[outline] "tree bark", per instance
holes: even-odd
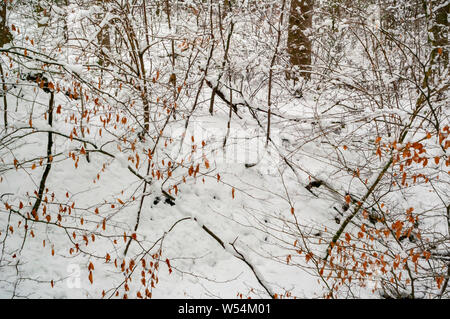
[[[8,2],[4,1],[0,8],[0,47],[1,47],[5,44],[10,43],[12,40],[12,35],[9,30],[6,20],[7,12],[7,3]]]
[[[432,19],[432,26],[430,31],[432,32],[433,36],[431,43],[433,46],[433,51],[432,55],[436,58],[433,62],[438,64],[440,67],[447,68],[449,59],[449,45],[448,41],[449,31],[448,15],[450,12],[450,2],[443,0],[437,0],[431,1]]]
[[[290,56],[290,61],[293,67],[293,72],[287,74],[287,78],[290,79],[298,80],[295,70],[298,67],[300,76],[306,79],[310,79],[311,53],[312,55],[311,41],[305,32],[312,26],[312,18],[313,0],[292,0],[291,5],[289,19],[288,42],[288,52]]]

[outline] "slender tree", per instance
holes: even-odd
[[[12,35],[7,24],[7,2],[5,1],[4,0],[0,8],[0,47],[1,47],[5,44],[11,42],[12,38]]]
[[[449,27],[448,16],[450,12],[450,2],[442,0],[436,0],[430,1],[432,25],[430,31],[433,35],[431,41],[433,48],[433,52],[432,54],[435,58],[435,62],[439,63],[442,67],[446,68],[448,66],[449,52],[449,45],[448,41],[449,31]]]

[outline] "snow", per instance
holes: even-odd
[[[114,20],[114,27],[121,28],[126,20],[136,33],[136,53],[148,46],[139,14],[123,13],[113,4],[80,7],[72,2],[67,8],[52,6],[56,15],[40,19],[50,25],[46,34],[18,10],[9,18],[35,40],[34,50],[52,52],[29,60],[17,55],[7,83],[18,83],[7,92],[9,127],[0,129],[0,298],[95,298],[135,297],[149,288],[153,298],[235,298],[242,293],[244,297],[268,298],[272,295],[322,299],[329,291],[318,273],[329,243],[358,205],[354,201],[344,210],[347,192],[359,200],[368,192],[395,151],[384,146],[382,160],[377,155],[376,136],[383,136],[380,145],[397,142],[397,150],[419,141],[425,145],[429,166],[417,161],[403,167],[410,187],[402,186],[399,162],[391,166],[339,238],[344,246],[347,233],[360,251],[365,238],[357,241],[362,225],[381,231],[401,219],[406,227],[410,226],[402,214],[412,206],[427,240],[436,241],[438,250],[449,249],[444,207],[448,199],[448,169],[444,161],[449,154],[434,127],[434,120],[425,104],[402,144],[397,140],[414,115],[418,86],[401,65],[416,69],[417,60],[428,61],[423,48],[415,56],[402,56],[402,50],[390,50],[386,57],[367,43],[358,42],[353,35],[378,36],[379,6],[361,11],[373,33],[345,18],[335,24],[341,47],[339,51],[329,31],[333,20],[327,16],[305,33],[317,38],[312,80],[295,81],[284,78],[289,58],[282,43],[272,69],[270,142],[267,141],[268,78],[275,45],[275,27],[260,17],[261,11],[237,12],[223,21],[224,29],[214,29],[215,48],[212,52],[208,28],[193,14],[180,11],[169,30],[165,15],[151,15],[149,35],[151,46],[144,54],[147,82],[137,73],[136,61],[117,32],[111,32],[112,48],[98,50],[97,35]],[[373,280],[353,277],[353,284],[340,284],[337,275],[325,281],[339,286],[338,299],[349,296],[379,298],[379,290],[371,290],[385,278],[378,264],[372,263]],[[49,94],[16,74],[21,69],[43,70],[62,90],[54,94],[54,106],[62,105],[61,113],[54,110],[52,127],[48,122]],[[391,255],[410,256],[411,249],[419,249],[417,242],[376,239],[374,251],[381,252],[389,245]],[[31,215],[47,163],[48,130],[54,131],[51,163],[36,221]],[[207,80],[237,106],[237,114],[230,111],[229,104],[216,95],[212,116],[209,112],[211,88],[202,82],[207,67]],[[442,129],[449,124],[445,96],[430,97]],[[358,249],[342,255],[333,250],[334,262],[351,270],[350,257],[358,258],[360,271],[364,260]],[[144,121],[142,89],[146,82],[150,113],[149,134],[143,135]],[[224,40],[231,18],[236,24],[224,70]],[[382,211],[388,222],[372,224],[363,218],[363,211]],[[183,39],[202,39],[204,47],[191,45],[181,53]],[[97,66],[99,51],[107,55],[114,63]],[[78,91],[82,86],[84,99],[71,99],[65,90]],[[69,38],[66,42],[61,32],[65,13],[69,27]],[[169,80],[172,71],[178,73],[175,89]],[[175,66],[171,57],[172,39],[177,53]],[[367,49],[379,65],[375,68],[366,54]],[[311,182],[320,180],[327,184],[308,188]],[[16,35],[14,41],[27,43],[24,35]],[[435,84],[435,88],[445,88],[443,78]],[[196,1],[185,1],[185,6],[197,7]],[[306,258],[307,251],[314,254],[313,260]],[[206,10],[199,16],[210,20]],[[269,18],[278,22],[279,12]],[[425,184],[419,173],[431,180]],[[413,175],[421,182],[413,185]],[[437,295],[435,286],[428,293]],[[1,50],[12,48],[8,43]]]

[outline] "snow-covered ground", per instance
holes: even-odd
[[[435,297],[449,279],[440,254],[448,253],[448,147],[448,80],[437,83],[428,103],[441,111],[430,114],[417,87],[405,87],[400,95],[393,89],[405,68],[388,64],[406,56],[369,57],[387,60],[387,65],[378,66],[365,55],[376,46],[356,40],[359,31],[375,39],[382,38],[375,20],[360,29],[345,18],[334,26],[343,37],[341,48],[320,41],[332,39],[330,18],[315,22],[316,68],[310,81],[286,81],[284,46],[276,47],[277,27],[287,31],[276,10],[259,15],[257,10],[242,14],[238,10],[215,26],[213,39],[208,32],[209,12],[197,13],[192,0],[185,10],[174,11],[170,28],[164,14],[149,14],[149,29],[145,33],[139,11],[120,16],[116,6],[52,6],[49,16],[36,27],[32,10],[17,5],[9,13],[8,19],[15,27],[13,43],[3,45],[1,61],[8,92],[0,97],[2,119],[7,105],[8,126],[0,131],[0,298],[322,298],[326,297],[349,298],[380,298],[382,282],[396,282],[399,296],[417,281],[421,284],[417,297]],[[98,36],[106,25],[118,27],[109,49],[97,50]],[[122,42],[123,30],[135,30],[137,50]],[[148,134],[142,139],[146,103],[150,110]],[[224,64],[227,34],[234,27],[227,59]],[[112,61],[99,68],[100,51]],[[218,92],[210,115],[211,92],[217,85]],[[270,93],[270,139],[266,139]],[[67,17],[68,39],[64,38],[63,16]],[[145,82],[137,70],[137,65],[146,69]],[[270,73],[270,62],[275,51],[277,62]],[[50,162],[51,166],[42,189],[42,179]],[[336,52],[328,62],[327,47]],[[43,69],[45,78],[31,79]],[[51,138],[51,159],[47,154]],[[234,112],[227,101],[237,106]],[[433,128],[434,119],[441,125]]]

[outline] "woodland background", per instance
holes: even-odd
[[[449,0],[160,0],[0,0],[0,298],[448,298],[450,269],[449,104]]]

